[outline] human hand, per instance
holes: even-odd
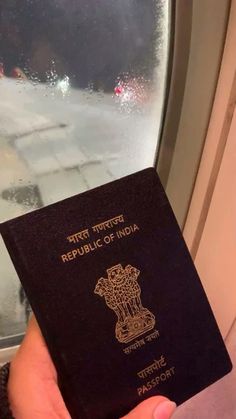
[[[29,323],[26,335],[18,351],[12,361],[10,367],[10,371],[8,383],[8,394],[10,405],[13,415],[17,419],[70,419],[70,415],[67,410],[59,389],[57,381],[57,373],[50,356],[47,347],[35,318],[33,316]]]
[[[161,396],[155,396],[146,400],[141,403],[127,415],[121,419],[170,419],[177,405],[166,398]]]
[[[8,392],[10,404],[13,415],[16,419],[71,419],[70,415],[66,407],[58,386],[56,370],[50,357],[47,347],[35,318],[31,317],[26,335],[16,355],[11,364],[8,385]],[[176,405],[160,395],[144,401],[127,415],[122,419],[169,419]]]

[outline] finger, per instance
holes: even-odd
[[[27,334],[40,334],[42,337],[42,334],[37,321],[34,315],[35,314],[33,314],[30,319],[28,325],[27,330]]]
[[[42,335],[41,331],[39,327],[36,319],[34,315],[33,314],[29,321],[27,328],[26,333],[21,346],[26,347],[24,346],[30,347],[28,346],[32,346],[34,347],[40,345],[40,346],[45,345],[44,339]]]
[[[15,357],[16,361],[20,361],[20,365],[26,362],[25,368],[33,369],[36,368],[39,361],[41,365],[44,365],[44,371],[46,371],[46,365],[50,376],[54,377],[55,381],[57,376],[55,368],[50,357],[49,352],[42,334],[37,322],[34,316],[32,316],[29,322],[27,329],[26,334],[19,348]]]
[[[164,397],[160,396],[156,396],[148,399],[141,403],[127,415],[122,419],[169,419],[173,413],[177,405]]]

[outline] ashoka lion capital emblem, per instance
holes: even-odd
[[[94,292],[105,299],[107,306],[116,313],[118,320],[116,324],[115,332],[117,340],[122,343],[127,343],[150,330],[154,328],[155,324],[155,316],[146,308],[142,307],[141,296],[141,289],[137,281],[140,271],[128,264],[124,269],[120,263],[106,270],[108,277],[99,279],[95,288]]]

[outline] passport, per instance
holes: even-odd
[[[14,265],[42,331],[58,373],[61,392],[72,418],[79,419],[116,419],[126,414],[137,404],[150,396],[163,395],[180,404],[225,375],[231,370],[232,365],[203,288],[163,188],[154,168],[148,168],[141,171],[11,220],[1,224],[0,230]]]

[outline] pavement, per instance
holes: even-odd
[[[154,164],[162,108],[162,100],[155,89],[155,99],[150,92],[145,95],[144,101],[136,100],[135,91],[124,92],[120,97],[102,92],[95,92],[91,89],[77,90],[64,85],[49,85],[37,84],[24,80],[8,79],[4,77],[0,81],[0,221],[4,221],[25,213],[103,184]],[[2,240],[0,240],[0,336],[21,333],[25,328],[25,311],[19,300],[19,282]]]

